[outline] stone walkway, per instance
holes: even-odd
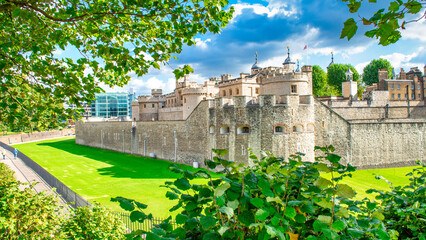
[[[5,161],[0,154],[0,162],[8,165],[11,170],[15,172],[15,176],[17,180],[23,183],[32,183],[37,182],[33,189],[37,192],[41,192],[46,191],[50,194],[56,195],[58,197],[60,204],[67,204],[60,195],[53,191],[51,187],[36,173],[30,168],[19,158],[14,159],[13,153],[9,152],[5,149],[6,157]],[[28,188],[31,185],[27,184],[22,186],[21,184],[20,189]],[[0,146],[0,151],[3,150]]]

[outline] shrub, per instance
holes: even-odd
[[[335,149],[331,146],[317,149],[323,152],[322,156],[316,157],[316,162],[303,162],[301,155],[293,155],[287,161],[272,154],[265,154],[260,160],[253,154],[249,155],[254,164],[248,167],[220,158],[227,154],[227,150],[213,150],[218,156],[204,162],[209,168],[214,169],[219,166],[223,166],[222,176],[218,179],[213,179],[207,171],[201,170],[194,173],[183,169],[174,164],[170,166],[171,170],[182,175],[173,182],[166,182],[164,187],[169,189],[166,195],[169,199],[179,199],[178,204],[169,211],[179,211],[174,220],[178,226],[174,230],[169,218],[147,232],[140,231],[133,233],[130,237],[139,237],[140,233],[145,233],[148,239],[266,239],[274,238],[289,239],[391,239],[383,223],[383,215],[380,210],[367,205],[368,201],[354,201],[355,192],[348,185],[339,183],[342,179],[351,175],[355,168],[349,165],[345,166],[339,163],[340,157],[332,153]],[[151,216],[146,214],[142,211],[146,206],[129,199],[121,198],[115,198],[128,210],[132,211],[131,219],[135,221],[143,221]],[[199,185],[189,182],[196,177],[208,178],[208,184]],[[332,176],[330,180],[321,177],[319,172],[330,172]]]
[[[124,239],[124,236],[126,229],[124,225],[117,215],[116,216],[105,208],[98,204],[95,204],[91,207],[82,207],[72,210],[71,215],[62,226],[62,230],[68,238],[75,239],[107,239],[111,240],[120,239]]]
[[[395,187],[390,183],[391,191],[380,191],[375,189],[371,189],[366,192],[370,193],[374,192],[378,194],[376,198],[380,202],[375,204],[382,208],[387,228],[397,231],[399,234],[399,239],[417,239],[426,240],[426,165],[418,161],[416,162],[420,165],[420,167],[413,169],[414,170],[406,175],[410,177],[410,183],[405,186],[399,186]],[[383,179],[383,177],[378,176],[377,179]]]
[[[61,223],[62,219],[59,215],[63,208],[58,203],[56,197],[43,192],[37,193],[30,188],[26,188],[21,191],[18,187],[22,184],[13,177],[13,171],[9,170],[7,166],[0,162],[0,239],[56,239],[61,238],[61,233],[57,231]]]

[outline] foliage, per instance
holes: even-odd
[[[313,95],[316,96],[323,96],[338,95],[338,91],[333,87],[329,85],[328,84],[327,79],[327,75],[321,67],[317,65],[315,65],[314,64],[312,73],[313,91]]]
[[[363,73],[363,82],[368,86],[372,85],[374,83],[378,83],[378,70],[382,69],[386,69],[388,73],[388,79],[392,78],[392,76],[393,68],[388,60],[379,58],[380,59],[375,59],[373,60],[364,68]]]
[[[404,30],[406,24],[413,22],[417,22],[426,17],[425,2],[418,0],[395,0],[389,1],[389,5],[387,9],[383,8],[379,9],[370,17],[362,17],[358,15],[360,19],[358,20],[364,25],[373,26],[373,29],[365,32],[365,36],[372,38],[374,37],[379,39],[379,44],[384,46],[397,42],[401,37],[400,29]],[[340,38],[347,37],[348,41],[354,36],[358,29],[357,22],[352,18],[350,18],[345,21]],[[363,3],[363,0],[341,0],[342,2],[346,2],[350,13],[357,13]],[[368,0],[368,8],[372,9],[376,7],[372,4],[376,4],[377,0]],[[418,13],[421,13],[420,17],[416,19],[410,19],[415,18]],[[424,10],[424,13],[420,12]]]
[[[43,192],[37,193],[29,187],[22,190],[18,189],[21,183],[14,178],[13,171],[9,170],[5,164],[0,163],[0,239],[61,239],[61,233],[57,230],[62,221],[59,215],[63,209],[58,203],[56,197]]]
[[[61,230],[66,234],[67,238],[74,239],[109,239],[113,240],[120,239],[124,239],[124,236],[126,229],[120,218],[109,211],[104,207],[98,204],[95,204],[91,207],[83,207],[75,209],[72,209],[71,215],[64,223]]]
[[[233,9],[225,9],[228,0],[162,0],[156,1],[112,0],[108,1],[100,0],[88,1],[82,0],[34,1],[0,0],[0,74],[1,85],[0,106],[0,121],[13,127],[28,126],[32,129],[38,127],[55,127],[62,121],[78,117],[78,110],[64,109],[63,102],[80,107],[82,101],[92,102],[95,93],[102,91],[98,84],[102,83],[111,86],[122,86],[130,80],[128,73],[133,72],[139,76],[146,74],[151,67],[158,69],[182,51],[184,45],[195,45],[194,37],[198,34],[217,33],[232,19]],[[79,59],[63,58],[57,53],[64,50],[76,52]],[[174,70],[176,78],[193,70],[188,66]]]
[[[346,77],[345,73],[346,73],[349,67],[352,72],[353,72],[353,81],[355,81],[359,82],[359,76],[358,72],[356,70],[352,65],[348,64],[332,64],[332,65],[328,67],[327,75],[328,83],[329,85],[334,87],[338,92],[340,94],[342,94],[342,82],[346,82]]]
[[[367,190],[369,193],[373,192],[378,194],[376,198],[383,209],[383,214],[385,218],[385,223],[387,228],[395,230],[399,233],[399,239],[419,239],[426,240],[426,165],[419,161],[417,163],[422,165],[406,175],[410,177],[410,183],[405,186],[394,186],[389,182],[391,187],[391,191],[382,191],[374,189]],[[379,180],[384,178],[378,176]]]
[[[333,153],[334,148],[330,146],[316,149],[322,152],[322,156],[316,157],[316,162],[303,162],[300,155],[292,155],[287,161],[270,154],[265,154],[260,160],[253,154],[249,155],[254,164],[248,167],[220,158],[227,154],[227,150],[213,150],[218,156],[204,162],[208,167],[214,169],[220,166],[224,169],[220,179],[214,179],[204,170],[200,170],[194,173],[183,169],[174,164],[170,166],[171,170],[182,175],[175,182],[166,182],[164,187],[169,189],[166,195],[169,199],[176,199],[180,201],[169,211],[180,211],[175,220],[178,227],[172,229],[169,218],[147,232],[147,239],[278,239],[391,239],[382,222],[383,214],[362,202],[351,200],[356,194],[350,186],[339,182],[350,175],[356,168],[340,164],[340,157]],[[133,221],[143,221],[151,216],[144,214],[145,205],[124,198],[116,199],[123,205],[125,210],[131,211],[131,217]],[[208,184],[201,185],[191,184],[191,178],[202,177],[209,179]],[[332,176],[331,180],[320,177],[320,172],[331,172]],[[138,238],[143,231],[133,232],[129,237]]]

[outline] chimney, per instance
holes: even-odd
[[[386,69],[380,69],[378,72],[378,87],[380,90],[384,90],[385,88],[385,84],[384,80],[388,78],[388,73]]]
[[[406,74],[403,68],[401,68],[400,74],[400,78],[401,80],[406,79]]]

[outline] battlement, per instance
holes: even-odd
[[[294,107],[302,105],[313,105],[314,101],[312,95],[284,95],[276,97],[275,95],[261,95],[257,97],[244,96],[224,97],[215,98],[214,103],[209,104],[210,108],[236,107],[239,108],[250,106],[257,106],[261,107],[266,106],[285,106]]]

